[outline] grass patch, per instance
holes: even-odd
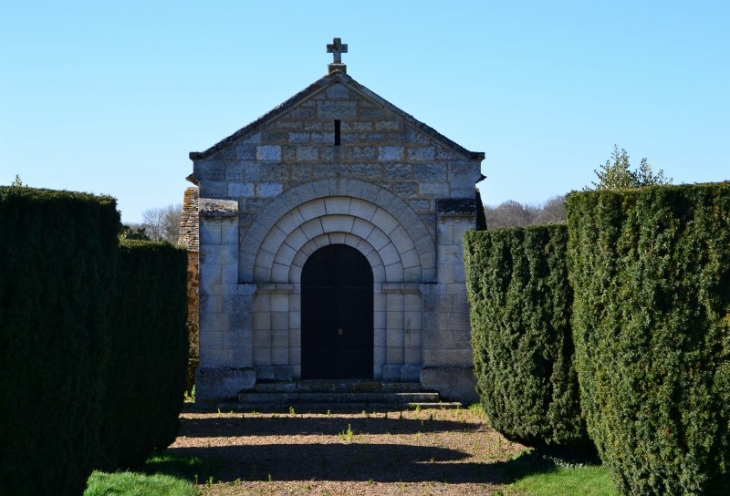
[[[568,468],[559,466],[552,472],[534,474],[526,476],[513,484],[513,487],[534,496],[573,496],[579,494],[583,496],[620,496],[616,488],[609,470],[603,466],[588,466]]]
[[[198,457],[187,457],[175,456],[163,452],[152,454],[145,464],[144,473],[128,472],[107,473],[96,471],[89,478],[84,496],[111,496],[118,495],[141,496],[194,496],[198,494],[194,484],[206,481],[212,478],[211,474],[214,464],[209,463]]]
[[[574,457],[538,450],[534,450],[523,453],[503,466],[504,471],[514,481],[511,486],[531,496],[573,496],[579,494],[583,496],[621,496],[615,486],[611,472],[596,458],[590,457]]]
[[[88,480],[84,496],[111,496],[115,495],[136,496],[193,496],[197,495],[197,490],[190,482],[166,475],[160,474],[149,475],[127,472],[109,474],[97,471],[93,473]]]

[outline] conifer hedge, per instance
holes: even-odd
[[[613,469],[623,493],[640,495],[727,494],[730,475],[730,183],[700,185],[666,186],[627,190],[574,193],[567,197],[570,275],[575,293],[573,329],[583,408],[589,432],[604,462]]]
[[[468,232],[464,239],[465,264],[467,277],[467,290],[471,309],[472,339],[478,394],[492,426],[508,438],[530,445],[555,445],[580,450],[592,450],[581,415],[576,374],[573,365],[573,349],[570,320],[573,296],[568,281],[566,260],[567,230],[565,225],[551,225],[488,231]]]
[[[110,342],[109,317],[120,222],[114,199],[79,193],[52,191],[13,186],[0,188],[0,376],[0,489],[2,495],[51,494],[81,494],[91,471],[99,425],[104,372]]]
[[[182,408],[187,366],[188,343],[187,336],[187,251],[168,244],[137,241],[125,241],[120,244],[113,316],[113,338],[100,448],[100,467],[109,470],[137,468],[143,466],[152,450],[165,448],[175,440],[179,425],[179,415]]]

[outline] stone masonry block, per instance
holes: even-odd
[[[254,192],[254,183],[247,183],[233,182],[228,184],[228,196],[233,198],[238,197],[248,197],[253,196]]]
[[[389,233],[389,236],[395,246],[397,246],[401,254],[415,249],[414,244],[408,232],[402,224],[401,224]]]
[[[353,199],[349,205],[349,213],[354,216],[363,219],[367,220],[371,220],[377,209],[377,206],[369,202],[363,200],[357,199]]]
[[[403,180],[412,178],[412,167],[408,164],[397,163],[395,164],[387,164],[385,167],[385,175],[386,179],[395,180]]]
[[[373,248],[379,251],[381,249],[385,246],[390,243],[390,240],[384,232],[378,228],[374,228],[366,238],[367,242],[371,244]]]
[[[399,225],[398,221],[387,211],[382,208],[378,208],[371,219],[371,221],[374,224],[385,233],[388,234],[397,228]]]
[[[289,132],[289,142],[293,144],[296,143],[298,144],[303,143],[309,143],[310,139],[310,133],[306,132]]]
[[[374,311],[374,329],[379,329],[384,331],[386,327],[387,323],[387,312],[383,311]],[[383,340],[384,338],[385,334],[383,334]],[[378,342],[380,341],[375,341]]]
[[[270,309],[275,312],[288,312],[289,308],[289,295],[283,294],[272,294],[270,297],[271,302]]]
[[[286,265],[290,265],[297,253],[297,250],[288,245],[285,241],[280,247],[276,255],[275,262],[281,264]]]
[[[401,121],[377,121],[375,124],[375,130],[401,130]]]
[[[395,194],[401,197],[405,197],[416,196],[418,193],[418,183],[414,182],[396,182],[392,184],[392,189]]]
[[[276,182],[285,181],[288,177],[288,167],[286,164],[276,163],[270,163],[260,168],[260,177],[261,181],[266,182]]]
[[[298,209],[294,208],[288,212],[277,221],[276,226],[285,233],[289,233],[297,228],[306,221],[303,217],[301,213]]]
[[[318,147],[314,146],[307,146],[303,145],[301,146],[297,146],[296,152],[296,156],[297,160],[302,161],[314,161],[318,160],[319,156],[318,151]]]
[[[424,164],[414,164],[414,179],[415,179],[421,182],[445,182],[447,174],[445,165],[437,163],[428,163]]]
[[[327,98],[334,100],[341,100],[350,98],[350,93],[349,89],[345,86],[341,84],[333,84],[327,88],[326,93]]]
[[[351,119],[356,117],[357,111],[357,102],[351,101],[323,101],[321,102],[317,102],[317,117],[320,119]]]
[[[376,160],[376,147],[372,146],[346,146],[346,155],[349,160]]]
[[[422,364],[422,350],[420,346],[414,347],[410,347],[406,346],[404,349],[404,363],[411,365]],[[420,372],[420,366],[417,371],[413,374],[414,378],[418,378],[418,372]]]
[[[214,223],[204,220],[199,224],[199,239],[202,244],[210,244],[217,245],[222,243],[222,223]]]
[[[291,167],[291,176],[292,180],[296,181],[300,181],[308,179],[313,176],[312,168],[312,164],[303,163],[305,164],[293,164]]]
[[[256,159],[262,161],[280,161],[282,157],[281,150],[281,146],[277,145],[261,145],[256,147]]]
[[[306,221],[320,217],[321,217],[327,214],[325,203],[323,199],[316,199],[303,204],[297,207],[300,213],[303,220]]]
[[[378,149],[378,160],[383,161],[395,161],[402,160],[404,156],[404,148],[401,146],[379,146]]]
[[[253,326],[255,333],[267,331],[271,330],[271,312],[265,311],[259,312],[255,311],[253,314]],[[261,344],[260,340],[257,344]],[[253,337],[256,339],[256,336]]]
[[[196,403],[212,403],[216,402],[237,400],[237,395],[242,391],[252,389],[256,382],[256,375],[253,369],[249,368],[245,369],[237,368],[213,367],[204,367],[200,366],[196,373]]]
[[[408,150],[408,159],[412,161],[425,161],[434,160],[435,156],[435,147],[420,147],[418,148],[412,148]]]
[[[394,264],[401,264],[400,255],[397,248],[391,242],[386,245],[379,250],[379,253],[383,263],[386,267],[390,266]]]
[[[272,365],[288,365],[289,361],[289,350],[288,346],[286,347],[271,347],[271,361]]]
[[[272,267],[271,276],[271,280],[277,282],[289,282],[289,272],[290,268],[287,266],[279,263],[275,263]]]
[[[260,197],[272,197],[281,194],[283,187],[282,183],[259,183],[257,186],[257,195]]]
[[[367,179],[376,179],[382,177],[383,172],[381,165],[373,163],[367,163],[363,164],[354,164],[350,167],[352,176]]]
[[[388,365],[398,365],[403,364],[404,360],[404,350],[401,345],[401,347],[391,346],[389,345],[386,350],[386,357]]]
[[[327,215],[321,219],[323,228],[325,232],[351,232],[355,218],[349,215]]]
[[[275,348],[278,347],[289,347],[289,333],[288,328],[284,330],[272,330],[272,335],[271,346]]]
[[[354,221],[351,233],[363,239],[367,239],[375,228],[371,222],[356,218]]]
[[[304,223],[301,227],[302,230],[305,234],[310,240],[315,238],[319,236],[324,233],[322,226],[321,220],[318,218],[316,218]]]
[[[428,196],[440,198],[449,196],[449,185],[446,183],[420,183],[419,194],[423,196]]]
[[[253,352],[253,362],[254,366],[269,365],[271,364],[271,347],[254,347]]]
[[[292,230],[288,236],[285,241],[286,245],[290,246],[293,250],[299,250],[303,245],[310,240],[301,228],[297,227],[296,229]],[[297,260],[293,259],[292,264]],[[302,260],[302,266],[304,261]]]
[[[350,214],[350,207],[352,199],[347,197],[337,197],[333,197],[325,198],[324,201],[327,214]]]

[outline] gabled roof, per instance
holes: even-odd
[[[434,129],[405,112],[357,82],[347,74],[336,71],[326,75],[264,115],[202,152],[190,152],[189,157],[193,160],[205,159],[247,135],[256,131],[264,125],[333,84],[340,83],[359,93],[364,97],[391,111],[404,119],[406,123],[439,142],[443,145],[461,154],[470,159],[481,160],[485,158],[484,152],[474,152],[466,149],[438,132]]]

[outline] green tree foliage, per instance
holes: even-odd
[[[146,228],[144,227],[132,226],[124,225],[121,232],[120,237],[121,240],[128,240],[151,241],[149,237],[146,233]]]
[[[125,241],[119,248],[116,289],[113,312],[113,334],[107,393],[104,399],[104,420],[101,432],[98,467],[107,471],[142,467],[153,449],[164,449],[176,439],[179,424],[178,419],[183,403],[187,365],[187,251],[167,244],[133,241]]]
[[[565,224],[489,231],[468,232],[464,239],[465,262],[468,294],[471,309],[472,339],[478,393],[492,426],[507,437],[529,445],[554,445],[582,449],[591,449],[580,410],[577,379],[573,364],[573,350],[570,321],[573,295],[568,282],[566,260],[567,230]]]
[[[570,194],[567,198],[570,276],[575,293],[573,328],[582,404],[590,436],[594,441],[604,462],[616,473],[622,493],[634,495],[725,495],[730,485],[730,300],[730,183],[705,185],[652,187],[633,190],[611,190]]]
[[[618,145],[614,145],[614,150],[609,161],[608,159],[605,164],[601,165],[599,170],[594,171],[599,181],[592,183],[596,190],[611,189],[634,188],[650,186],[671,184],[672,179],[664,177],[664,172],[660,169],[656,174],[652,171],[652,167],[648,162],[646,158],[642,158],[638,169],[633,170],[627,153],[625,149],[619,150]]]
[[[109,319],[117,251],[117,235],[120,223],[114,199],[77,193],[41,190],[16,186],[0,187],[0,391],[0,490],[3,495],[52,494],[81,494],[91,470],[97,434],[99,430],[104,371],[110,343]]]

